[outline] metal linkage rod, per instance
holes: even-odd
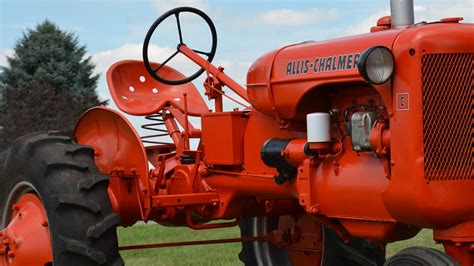
[[[225,239],[205,240],[188,241],[180,242],[157,243],[153,244],[146,244],[136,245],[122,246],[118,249],[122,251],[125,250],[131,250],[142,249],[157,248],[172,247],[183,246],[198,245],[221,244],[225,243],[248,242],[258,241],[267,242],[271,242],[272,238],[271,234],[266,234],[268,235],[253,237],[229,238]]]

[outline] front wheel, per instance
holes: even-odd
[[[119,216],[113,212],[107,192],[108,176],[100,174],[94,163],[94,152],[92,148],[78,144],[65,134],[54,132],[30,134],[15,140],[12,147],[0,154],[0,244],[0,264],[5,265],[123,265],[123,261],[119,255],[116,228],[120,221]]]
[[[402,266],[406,265],[415,266],[458,266],[459,264],[451,257],[445,253],[438,250],[432,248],[422,247],[415,246],[415,247],[406,248],[399,252],[388,260],[384,265],[387,266]]]
[[[317,236],[318,243],[312,243],[315,247],[314,251],[283,250],[265,242],[246,242],[242,243],[242,250],[239,255],[240,260],[247,266],[262,265],[351,265],[383,265],[385,258],[385,251],[381,249],[375,244],[363,239],[352,239],[351,243],[347,245],[343,241],[334,231],[314,222],[308,215],[298,217],[289,216],[271,217],[260,217],[244,219],[240,225],[241,233],[241,237],[258,236],[264,235],[276,229],[287,228],[292,223],[302,230],[302,233],[308,233]]]

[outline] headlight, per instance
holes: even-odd
[[[377,84],[382,84],[386,82],[391,78],[394,68],[394,58],[392,52],[388,48],[381,46],[374,46],[365,51],[361,56],[357,65],[360,74],[364,79],[370,83]]]

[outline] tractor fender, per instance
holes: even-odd
[[[129,225],[143,218],[141,214],[143,210],[141,208],[147,196],[146,194],[149,190],[148,185],[148,162],[145,149],[138,134],[128,119],[118,112],[112,109],[101,106],[90,109],[84,113],[76,125],[74,132],[78,143],[87,145],[92,147],[95,151],[94,160],[101,173],[110,175],[110,182],[108,191],[114,211],[121,215],[121,225]]]

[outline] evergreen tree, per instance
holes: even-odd
[[[77,37],[72,33],[63,31],[50,21],[47,20],[37,25],[34,29],[28,29],[14,47],[14,55],[8,58],[9,66],[2,69],[0,75],[0,151],[6,148],[12,140],[27,133],[43,130],[60,130],[68,132],[72,132],[75,124],[80,115],[89,108],[106,103],[99,101],[96,91],[97,83],[99,76],[93,73],[95,66],[91,61],[91,57],[86,57],[86,46],[80,46]]]

